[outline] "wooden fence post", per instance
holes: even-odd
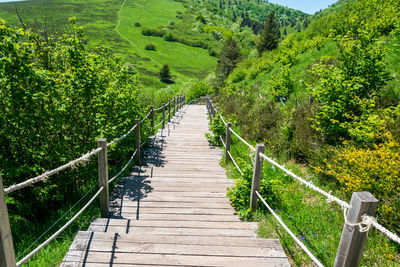
[[[367,238],[368,232],[360,232],[360,228],[357,226],[349,226],[345,222],[334,265],[336,267],[342,267],[359,266],[362,253]],[[347,214],[347,221],[352,224],[361,222],[362,215],[374,216],[377,209],[378,201],[370,192],[354,192],[350,202],[350,207]]]
[[[173,111],[172,116],[174,116],[176,111],[176,97],[174,97],[173,100]]]
[[[0,266],[9,267],[16,267],[16,262],[14,248],[12,239],[12,235],[9,221],[8,212],[6,204],[5,196],[2,179],[0,174]]]
[[[259,154],[264,152],[265,148],[266,147],[262,144],[257,144],[256,148],[255,157],[254,169],[253,173],[251,191],[250,202],[250,206],[251,210],[255,211],[257,208],[257,201],[258,197],[255,192],[255,191],[259,191],[263,165],[263,159]]]
[[[166,128],[165,127],[165,104],[163,104],[162,109],[162,129]]]
[[[100,205],[101,217],[104,218],[108,218],[109,216],[109,198],[108,175],[108,169],[107,146],[107,140],[104,138],[100,138],[97,142],[99,149],[101,146],[102,150],[99,153],[98,158],[98,162],[99,184],[99,188],[104,187],[103,191],[100,194]]]
[[[150,117],[151,125],[150,123],[151,131],[151,135],[155,134],[154,133],[154,106],[152,105],[150,109],[151,115],[150,113]]]
[[[171,115],[170,117],[171,113],[171,101],[173,100],[169,100],[168,105],[168,122],[170,122],[170,119]]]
[[[229,151],[230,153],[231,138],[231,134],[230,129],[232,124],[229,122],[227,122],[226,131],[226,141],[225,146],[226,144],[225,153],[225,161],[226,163],[230,160]]]
[[[137,166],[138,165],[140,165],[140,119],[135,119],[136,126],[135,131],[135,144],[134,146],[137,151],[136,152],[135,158]]]

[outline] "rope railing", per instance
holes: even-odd
[[[46,180],[51,176],[60,172],[65,169],[79,165],[88,162],[91,157],[99,153],[102,149],[103,148],[97,148],[90,152],[61,166],[55,169],[50,171],[46,171],[46,172],[36,177],[27,180],[21,183],[13,185],[5,189],[4,190],[5,194],[8,194],[14,191],[21,189],[38,182]]]
[[[108,147],[122,140],[128,136],[137,126],[138,125],[134,125],[130,130],[120,137],[111,142],[107,144],[107,148]]]
[[[109,185],[111,183],[121,175],[126,169],[130,164],[134,158],[137,152],[137,150],[136,148],[128,162],[126,164],[121,170],[118,174],[117,174],[108,181]]]
[[[227,151],[228,154],[233,163],[241,175],[245,175],[244,174],[233,157],[229,151]]]
[[[80,211],[76,214],[64,225],[56,232],[50,237],[31,252],[26,256],[24,258],[17,262],[17,266],[20,266],[28,260],[37,253],[44,247],[48,244],[62,232],[73,222],[84,212],[97,197],[104,189],[104,187],[101,187],[96,193]]]
[[[234,134],[238,139],[248,146],[251,150],[255,152],[257,150],[252,146],[246,141],[241,137],[233,130],[231,129],[233,128],[230,128],[230,132]]]
[[[148,112],[148,113],[140,122],[141,125],[152,113],[152,111]]]
[[[286,231],[294,240],[309,256],[317,265],[318,266],[323,267],[322,263],[313,255],[310,251],[294,234],[286,225],[281,219],[273,210],[267,203],[263,198],[258,191],[255,191],[258,197],[271,213],[275,218],[281,225]]]

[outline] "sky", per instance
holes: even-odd
[[[337,2],[337,0],[268,0],[268,2],[273,3],[280,4],[278,5],[286,6],[290,8],[297,9],[309,14],[313,14],[321,9],[325,9],[326,8],[333,3]]]

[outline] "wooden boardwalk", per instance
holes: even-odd
[[[170,136],[165,129],[163,137],[160,132],[154,140],[154,144],[144,152],[143,165],[140,169],[134,169],[130,177],[121,178],[112,195],[110,204],[111,212],[110,218],[94,220],[88,230],[79,232],[64,259],[61,266],[200,266],[290,266],[279,240],[256,238],[257,223],[241,222],[226,196],[226,189],[232,185],[233,181],[226,178],[225,171],[219,164],[222,154],[221,149],[210,146],[204,134],[208,131],[206,107],[201,105],[191,105],[187,109],[181,121],[169,124]]]

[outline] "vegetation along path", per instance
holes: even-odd
[[[211,147],[205,137],[208,127],[206,108],[202,105],[192,105],[187,108],[181,121],[170,123],[163,133],[159,132],[153,140],[153,145],[145,151],[141,168],[134,169],[130,176],[120,180],[111,197],[110,217],[93,220],[88,230],[79,232],[63,261],[62,266],[107,266],[125,264],[133,265],[236,266],[290,266],[279,240],[273,239],[261,239],[256,237],[257,223],[241,222],[226,196],[226,189],[234,183],[226,178],[225,171],[219,164],[222,154],[219,148]]]

